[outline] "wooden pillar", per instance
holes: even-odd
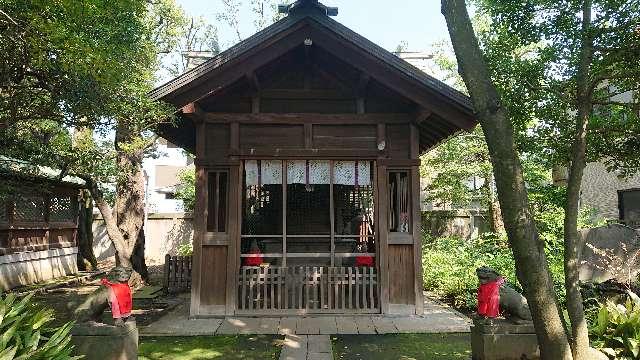
[[[421,195],[419,163],[411,168],[411,178],[412,210],[413,226],[412,230],[413,236],[414,268],[415,281],[414,285],[415,293],[415,304],[416,314],[422,315],[424,311],[423,293],[422,264],[422,254],[421,207]],[[410,124],[410,158],[419,161],[420,156],[419,149],[419,128],[414,124]]]
[[[228,203],[228,223],[227,260],[226,272],[227,272],[226,302],[225,311],[226,315],[232,315],[235,313],[237,301],[237,291],[240,251],[241,219],[241,214],[243,173],[241,164],[230,166],[229,176]]]
[[[195,172],[196,176],[195,183],[195,198],[193,222],[194,229],[192,263],[192,275],[191,294],[190,315],[193,317],[200,315],[200,302],[202,269],[201,264],[203,239],[206,233],[206,220],[208,216],[208,210],[206,204],[206,200],[208,196],[207,181],[207,174],[205,168],[200,164],[204,159],[205,155],[206,127],[205,123],[201,121],[194,121],[196,126],[196,165]]]
[[[417,315],[422,315],[424,311],[423,292],[422,252],[421,223],[420,189],[420,174],[418,165],[411,168],[412,201],[411,202],[412,206],[413,220],[412,224],[413,240],[414,266],[415,284],[414,282],[415,296],[415,310]]]
[[[389,203],[388,198],[387,168],[378,162],[376,171],[377,179],[377,183],[378,203],[376,207],[378,215],[376,221],[377,225],[378,243],[378,251],[377,258],[380,289],[380,301],[381,311],[384,315],[389,312],[389,279],[388,262],[387,258],[388,254],[388,221],[387,216]]]

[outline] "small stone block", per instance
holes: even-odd
[[[531,328],[531,324],[520,325],[512,324],[505,320],[494,320],[491,325],[479,324],[476,320],[471,328],[471,341],[473,360],[519,360],[524,358],[530,360],[535,360],[540,359],[539,349],[535,332],[532,331],[528,333],[526,331]]]
[[[135,320],[131,321],[127,321],[123,327],[94,323],[84,323],[78,324],[73,327],[71,332],[75,355],[84,355],[84,359],[89,360],[132,360],[137,359],[138,347],[138,330],[136,326]]]

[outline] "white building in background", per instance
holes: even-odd
[[[179,213],[184,211],[183,201],[175,199],[175,195],[177,187],[180,183],[179,175],[185,169],[193,165],[193,157],[181,149],[168,142],[164,139],[160,138],[158,141],[156,155],[155,157],[145,159],[143,163],[143,168],[146,178],[147,213]]]

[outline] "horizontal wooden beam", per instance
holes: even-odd
[[[216,123],[233,123],[231,122],[246,123],[277,124],[303,124],[307,123],[322,124],[339,124],[343,125],[356,124],[400,123],[410,123],[414,118],[412,114],[396,113],[385,114],[379,113],[373,114],[369,113],[363,114],[330,114],[308,113],[261,113],[257,114],[243,113],[212,113],[208,112],[201,115],[205,122]]]
[[[180,110],[183,113],[181,114],[190,115],[198,118],[202,118],[206,116],[206,114],[200,107],[196,102],[191,102],[182,107]]]
[[[285,99],[316,99],[345,100],[356,98],[356,94],[348,91],[342,91],[318,89],[265,89],[260,94],[262,98]]]
[[[293,148],[262,148],[260,149],[246,149],[242,150],[237,154],[231,154],[239,156],[240,159],[270,159],[274,158],[291,159],[316,159],[331,160],[352,159],[356,156],[361,159],[369,159],[374,160],[378,158],[380,154],[377,150],[349,149],[315,149]]]

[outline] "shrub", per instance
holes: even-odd
[[[629,291],[628,296],[624,304],[619,304],[609,301],[605,304],[602,304],[590,328],[590,338],[593,346],[599,349],[611,357],[622,359],[640,359],[640,298],[635,294]]]
[[[178,175],[180,183],[176,191],[175,198],[183,201],[185,211],[193,211],[195,204],[195,170],[192,166],[181,171]]]
[[[191,241],[187,241],[180,243],[177,248],[176,251],[179,256],[191,256],[193,253],[193,246]]]
[[[476,294],[478,282],[475,272],[476,268],[482,266],[489,266],[502,274],[512,284],[516,284],[513,259],[510,255],[510,250],[501,238],[491,235],[483,235],[477,239],[471,240],[465,240],[455,237],[447,237],[435,239],[431,242],[425,241],[423,252],[423,279],[425,289],[433,292],[450,302],[456,307],[466,309],[473,309],[476,305]]]
[[[423,280],[425,289],[434,293],[444,299],[455,307],[465,310],[475,310],[477,303],[476,297],[478,285],[475,269],[481,266],[487,266],[499,272],[511,286],[521,291],[515,275],[515,265],[512,254],[505,237],[497,236],[493,234],[484,234],[476,239],[466,240],[455,237],[448,237],[433,239],[425,239],[423,247]],[[551,272],[556,290],[561,302],[564,298],[562,248],[550,247],[547,252]]]
[[[78,359],[82,357],[71,357],[72,349],[70,331],[72,326],[71,322],[57,328],[47,326],[54,318],[52,309],[38,309],[31,301],[31,294],[20,299],[12,294],[0,297],[0,346],[0,359],[54,359],[58,360],[67,359]]]

